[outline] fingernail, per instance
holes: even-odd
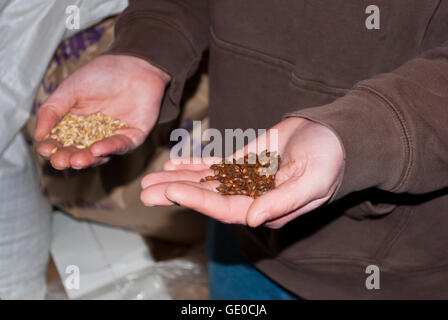
[[[170,164],[166,164],[163,166],[163,170],[166,171],[173,171],[175,170],[175,166],[173,164],[169,163]]]
[[[259,226],[266,222],[270,218],[270,214],[267,212],[263,212],[259,214],[258,215],[255,220],[256,223],[254,224],[257,226]]]
[[[85,165],[78,163],[72,163],[74,162],[70,163],[70,164],[73,169],[80,170],[86,167]]]
[[[152,204],[143,203],[144,206],[149,207],[153,207],[156,205]]]

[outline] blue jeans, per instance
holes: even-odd
[[[298,298],[282,288],[252,266],[248,259],[231,237],[226,226],[210,218],[208,226],[207,247],[210,295],[210,299],[241,300],[294,300]]]

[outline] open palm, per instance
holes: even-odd
[[[216,187],[219,183],[215,181],[198,182],[201,178],[214,173],[208,168],[213,159],[206,159],[200,164],[176,164],[170,161],[165,164],[164,171],[150,174],[142,180],[142,187],[141,200],[147,205],[171,205],[175,203],[195,210],[225,223],[241,224],[255,227],[263,224],[272,228],[279,228],[295,218],[316,208],[328,201],[342,180],[343,166],[343,152],[341,144],[335,134],[329,129],[322,125],[300,118],[290,118],[277,125],[267,132],[266,144],[255,141],[250,143],[258,146],[260,152],[268,145],[271,130],[278,130],[278,151],[282,158],[281,164],[275,179],[276,188],[264,194],[255,200],[246,196],[238,195],[227,196],[217,193]]]
[[[35,133],[36,140],[41,142],[37,151],[43,156],[49,158],[53,166],[58,169],[64,169],[69,167],[80,168],[102,163],[108,160],[107,156],[111,154],[120,154],[135,148],[143,142],[157,120],[160,105],[169,76],[162,71],[152,66],[147,62],[137,57],[105,55],[97,58],[78,70],[66,79],[48,99],[38,111],[37,127]],[[91,147],[81,150],[73,146],[62,148],[57,141],[44,138],[68,112],[80,115],[89,115],[99,112],[112,117],[128,124],[129,128],[121,129],[113,136],[95,143]],[[56,154],[51,154],[56,146],[58,148]]]

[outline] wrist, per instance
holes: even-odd
[[[335,198],[336,200],[350,193],[370,188],[377,188],[389,191],[395,192],[403,180],[406,161],[406,145],[403,145],[401,134],[403,129],[401,123],[397,121],[386,102],[379,97],[365,90],[353,89],[350,93],[326,105],[304,109],[289,114],[286,116],[302,117],[321,124],[331,129],[339,140],[343,151],[343,157],[345,161],[344,178]]]
[[[112,62],[113,66],[120,66],[126,68],[137,68],[149,72],[157,79],[162,83],[165,88],[171,80],[171,76],[165,71],[162,68],[158,67],[142,57],[130,54],[120,53],[106,53],[101,56],[106,57],[113,57]]]
[[[159,77],[165,86],[169,85],[168,84],[171,80],[171,76],[166,72],[160,68],[144,60],[143,61],[147,64],[146,67],[147,69],[152,72],[158,77]]]

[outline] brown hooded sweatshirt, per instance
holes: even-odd
[[[343,180],[330,204],[296,219],[279,230],[233,226],[233,235],[258,268],[276,282],[304,298],[368,299],[373,298],[448,298],[448,0],[376,0],[375,4],[379,9],[379,29],[368,29],[365,22],[373,12],[365,10],[373,1],[355,0],[286,0],[282,1],[264,0],[133,0],[116,25],[116,39],[109,53],[138,56],[167,71],[172,77],[161,110],[161,121],[177,116],[185,80],[195,72],[203,52],[209,49],[210,97],[210,123],[214,128],[269,128],[287,116],[299,116],[319,122],[333,130],[343,144],[346,163]],[[380,289],[368,290],[365,285],[368,265],[377,265],[380,271]]]

